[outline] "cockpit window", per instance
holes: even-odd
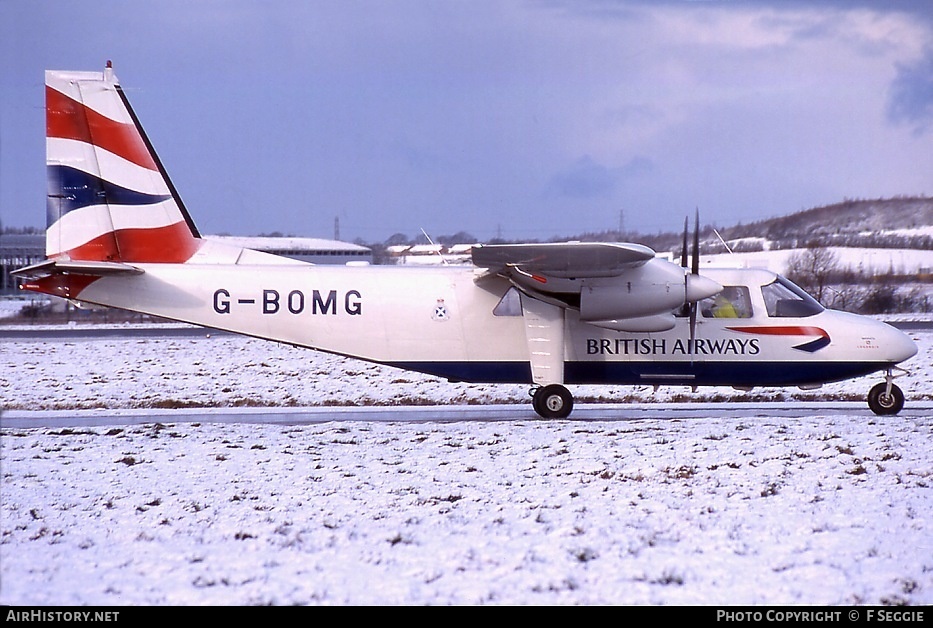
[[[762,287],[762,293],[769,317],[808,317],[822,312],[824,308],[814,299],[801,289],[783,277],[778,276],[775,282]]]
[[[748,288],[744,286],[726,286],[721,292],[712,297],[700,301],[700,310],[704,318],[751,318],[752,314]]]

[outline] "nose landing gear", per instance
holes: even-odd
[[[876,385],[870,390],[867,400],[870,408],[876,415],[895,415],[903,408],[905,399],[903,392],[899,387],[893,384],[893,380],[900,375],[895,375],[892,369],[888,369],[885,375],[885,382]],[[897,367],[893,367],[905,374],[909,372]]]

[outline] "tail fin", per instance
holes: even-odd
[[[83,261],[181,263],[191,258],[200,246],[200,236],[136,117],[108,62],[104,73],[46,71],[47,153],[48,186],[46,254],[50,259]]]

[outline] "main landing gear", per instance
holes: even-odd
[[[573,408],[574,400],[572,395],[567,388],[559,384],[550,384],[544,386],[532,388],[530,392],[534,410],[540,417],[548,419],[563,419],[569,416]],[[903,369],[894,367],[885,373],[885,381],[874,386],[870,391],[867,398],[870,409],[877,415],[894,415],[901,411],[904,405],[905,397],[903,391],[892,382],[895,378],[901,376],[893,373],[895,369],[907,374]]]
[[[573,408],[573,397],[569,390],[563,386],[558,384],[551,384],[545,386],[534,388],[530,391],[533,401],[533,407],[537,414],[543,418],[551,419],[555,418],[560,419],[566,418],[571,412]]]
[[[885,382],[876,385],[870,390],[867,400],[870,408],[876,415],[892,415],[896,414],[903,408],[905,399],[903,392],[899,387],[893,384],[893,380],[899,375],[894,375],[890,368],[885,375]],[[904,371],[904,375],[908,372]]]

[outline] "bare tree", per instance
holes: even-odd
[[[797,284],[809,293],[819,301],[825,304],[824,298],[829,298],[828,286],[833,277],[839,273],[839,266],[838,255],[827,248],[818,246],[811,246],[801,251],[796,252],[789,257],[787,262],[786,273],[789,279]]]

